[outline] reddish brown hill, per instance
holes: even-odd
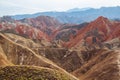
[[[26,36],[33,39],[45,39],[49,40],[48,34],[50,36],[60,25],[61,27],[61,23],[58,22],[55,18],[47,16],[39,16],[35,18],[26,18],[21,20],[17,20],[17,21],[13,19],[10,17],[1,17],[0,20],[0,31],[5,32],[16,33],[22,36]]]
[[[87,25],[88,26],[81,28],[83,29],[80,29],[76,37],[74,38],[76,39],[71,40],[68,44],[67,46],[70,47],[76,46],[80,45],[80,44],[83,40],[84,38],[85,40],[90,39],[87,41],[91,42],[93,41],[91,41],[93,37],[96,37],[97,40],[101,40],[98,42],[103,42],[109,40],[107,39],[112,39],[120,36],[119,34],[120,26],[119,28],[120,24],[119,22],[117,22],[108,20],[108,19],[101,16],[101,17],[98,18],[94,21],[93,21]],[[91,40],[90,38],[91,36]]]
[[[5,23],[0,23],[0,31],[3,32],[12,33],[20,35],[26,37],[33,39],[42,39],[49,40],[49,39],[48,35],[43,32],[42,31],[37,29],[33,27],[32,26],[17,22],[12,23],[8,23],[4,22]]]
[[[120,35],[120,22],[116,22],[114,26],[113,25],[113,30],[108,39],[109,40],[114,39],[112,38],[117,38],[118,37],[119,39]]]
[[[35,27],[43,28],[44,27],[58,27],[60,24],[55,18],[47,16],[39,16],[35,18],[27,18],[20,20],[21,22],[26,23],[27,23],[34,26]]]
[[[41,30],[42,31],[50,35],[54,29],[58,28],[61,24],[54,18],[53,17],[45,16],[38,16],[40,17],[33,18],[29,18],[20,20],[20,22],[29,24],[30,25]]]
[[[81,24],[76,24],[78,25],[74,24],[63,24],[59,29],[55,30],[51,36],[52,39],[57,40],[61,40],[65,42],[67,42],[71,40],[75,37],[79,30],[89,24],[87,23],[83,23]]]
[[[93,37],[94,39],[95,37],[98,43],[113,39],[117,37],[119,37],[120,31],[120,22],[115,21],[111,21],[106,18],[102,17],[102,16],[98,18],[94,21],[88,24],[78,25],[76,26],[71,24],[61,25],[58,21],[51,17],[45,16],[41,16],[34,18],[24,19],[19,21],[9,22],[4,22],[0,23],[0,30],[4,32],[10,32],[21,35],[22,36],[28,37],[32,39],[37,39],[42,40],[40,39],[46,40],[48,41],[57,39],[58,40],[60,39],[67,42],[67,45],[65,44],[62,45],[69,47],[73,47],[81,45],[82,42],[85,41],[90,44],[92,44]]]
[[[23,24],[22,25],[20,24],[21,25],[18,24],[15,29],[18,34],[23,34],[29,37],[29,38],[38,39],[49,39],[49,38],[45,33],[40,30],[38,30],[35,28],[31,26],[27,26]]]

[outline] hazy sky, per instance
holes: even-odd
[[[97,8],[101,7],[114,6],[120,6],[120,0],[0,0],[0,16],[7,15],[22,14],[27,14],[27,13],[29,14],[38,12],[49,11],[63,11],[73,8],[83,8],[88,7]]]

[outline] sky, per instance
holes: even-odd
[[[105,7],[116,6],[120,6],[120,0],[0,0],[0,16],[9,15],[24,14],[31,14],[39,12],[52,11],[64,11],[74,8],[89,8],[87,7],[96,8]]]

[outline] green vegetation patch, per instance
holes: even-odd
[[[61,72],[54,70],[46,68],[40,68],[34,67],[20,66],[6,66],[8,67],[4,67],[0,68],[0,80],[75,80],[73,79],[69,79],[71,78],[67,76]]]

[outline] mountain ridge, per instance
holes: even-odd
[[[89,42],[91,42],[92,43],[91,39],[92,37],[93,36],[94,36],[98,33],[101,37],[99,40],[101,39],[103,42],[111,39],[116,38],[113,36],[116,35],[114,36],[119,37],[119,32],[118,33],[114,33],[114,35],[112,35],[110,34],[113,34],[114,30],[118,30],[119,31],[119,29],[116,29],[119,27],[120,23],[115,21],[112,21],[102,16],[99,17],[95,20],[91,22],[86,26],[78,31],[78,33],[74,39],[70,41],[69,45],[68,43],[69,47],[75,46],[76,44],[79,45],[78,43],[82,43],[84,40],[85,38],[88,42],[89,41],[88,43],[90,44]],[[86,35],[89,35],[91,36],[88,36],[88,40],[86,39]],[[96,32],[94,35],[94,30]],[[98,37],[97,35],[96,37]]]
[[[41,15],[54,17],[55,18],[61,22],[64,23],[78,23],[89,22],[100,16],[104,16],[110,19],[113,19],[120,18],[119,14],[120,12],[120,6],[115,6],[117,7],[102,7],[98,9],[91,8],[84,11],[79,11],[75,12],[77,11],[73,12],[44,12],[32,14],[18,15],[12,16],[12,18],[17,19],[29,18],[33,18]],[[112,14],[111,12],[112,10]]]

